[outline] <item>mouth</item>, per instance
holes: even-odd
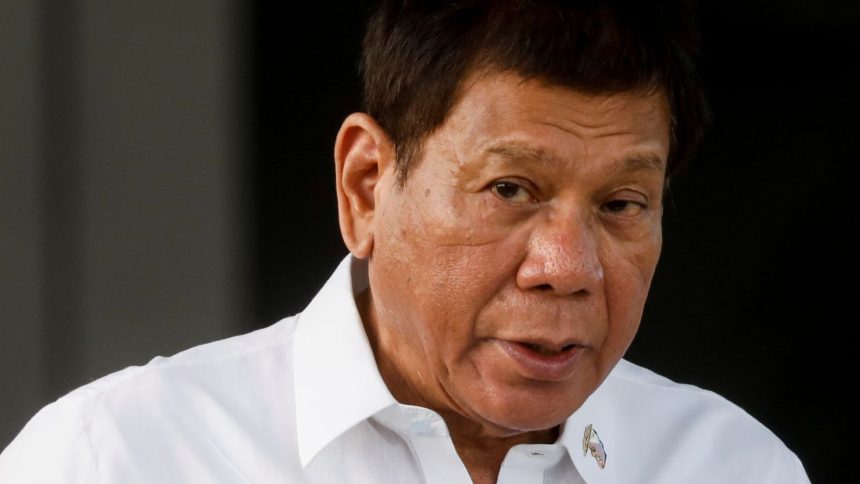
[[[562,346],[558,349],[554,349],[550,347],[539,344],[522,342],[523,343],[517,343],[526,347],[530,350],[537,353],[548,356],[558,355],[572,349],[577,345],[573,344],[570,344]]]
[[[524,341],[497,340],[497,346],[509,359],[520,374],[528,379],[547,381],[559,381],[568,378],[576,368],[584,347],[575,343],[561,344],[552,344]]]

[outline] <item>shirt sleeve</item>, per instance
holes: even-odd
[[[98,471],[94,452],[81,416],[74,401],[67,399],[62,399],[45,407],[32,418],[14,440],[0,455],[0,484],[28,484],[32,483],[47,484],[94,484],[98,482]]]

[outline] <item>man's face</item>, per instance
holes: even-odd
[[[369,316],[405,389],[439,411],[459,413],[500,435],[549,428],[563,422],[595,390],[626,351],[637,330],[661,247],[662,190],[669,145],[668,109],[664,94],[626,93],[605,96],[589,95],[507,74],[494,73],[468,78],[462,96],[443,125],[424,141],[422,155],[402,191],[395,188],[396,173],[390,168],[382,173],[376,203],[370,271],[372,309]]]

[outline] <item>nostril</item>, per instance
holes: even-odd
[[[553,290],[553,287],[549,284],[542,284],[538,286],[537,285],[536,289],[544,291],[549,291]]]

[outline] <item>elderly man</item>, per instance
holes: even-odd
[[[706,109],[692,61],[696,38],[682,6],[642,4],[626,9],[561,2],[493,1],[385,2],[370,22],[364,44],[363,70],[367,111],[346,118],[335,143],[336,183],[341,231],[350,253],[305,311],[264,330],[196,348],[103,378],[70,394],[40,412],[0,458],[2,483],[377,482],[795,483],[809,482],[799,461],[773,434],[736,406],[710,392],[672,382],[621,359],[635,335],[660,252],[663,189],[669,174],[680,166],[699,137]]]

